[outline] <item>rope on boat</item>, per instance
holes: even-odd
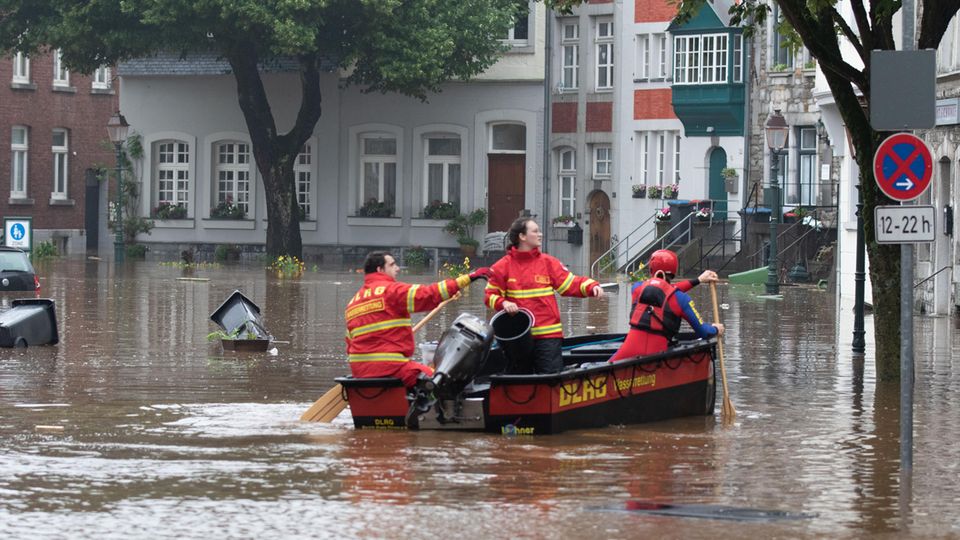
[[[368,400],[372,400],[377,398],[387,391],[389,387],[383,386],[376,389],[378,390],[375,394],[368,396],[363,394],[359,386],[353,389],[357,394],[360,397]]]

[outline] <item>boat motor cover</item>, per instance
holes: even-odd
[[[493,340],[493,328],[483,319],[474,315],[465,313],[458,316],[449,329],[444,332],[438,344],[434,357],[436,372],[433,378],[437,385],[436,392],[440,395],[453,397],[460,393],[482,367]]]

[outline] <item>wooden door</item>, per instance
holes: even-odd
[[[488,232],[499,231],[507,231],[524,207],[525,197],[525,154],[488,154],[488,161]]]
[[[589,213],[590,255],[589,262],[591,265],[610,248],[611,229],[610,218],[610,200],[606,193],[599,191],[595,191],[589,198]]]
[[[726,220],[727,216],[727,193],[725,184],[725,180],[721,173],[723,169],[727,167],[727,156],[725,151],[720,147],[715,147],[710,155],[709,162],[709,177],[708,181],[709,191],[709,197],[713,202],[714,206],[713,210],[715,219]]]

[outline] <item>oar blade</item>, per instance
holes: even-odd
[[[342,394],[343,390],[341,384],[337,384],[322,396],[306,411],[300,417],[300,421],[319,422],[330,422],[346,407],[347,403]]]

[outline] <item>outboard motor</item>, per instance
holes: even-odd
[[[414,389],[415,397],[407,417],[408,426],[415,421],[416,416],[427,412],[439,401],[438,411],[440,415],[440,421],[453,420],[451,411],[447,410],[449,403],[458,401],[463,391],[481,369],[486,359],[494,337],[493,328],[483,319],[471,314],[461,314],[455,319],[450,328],[445,331],[438,344],[434,357],[436,368],[434,375],[428,377],[422,374]]]

